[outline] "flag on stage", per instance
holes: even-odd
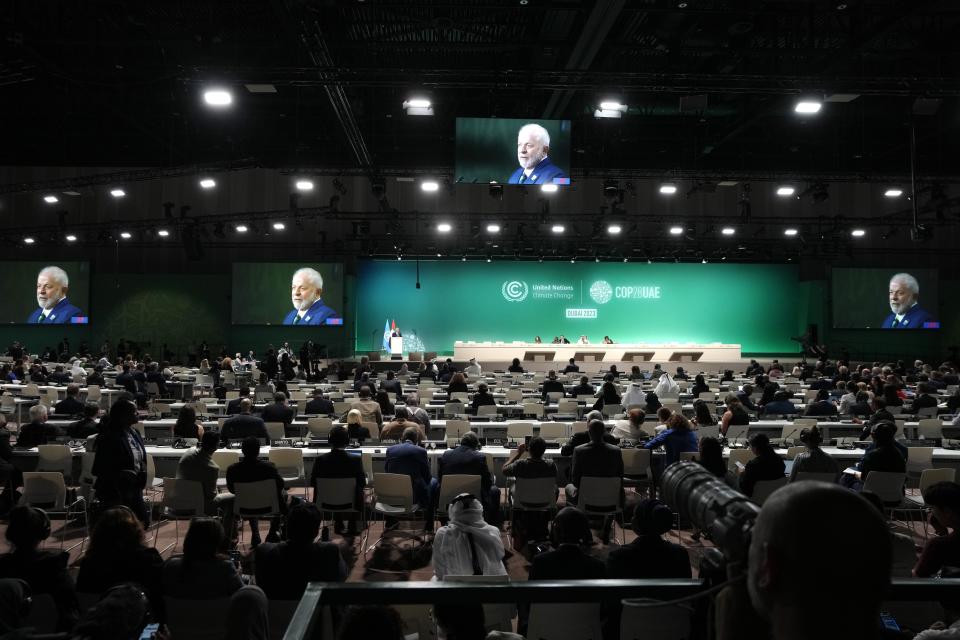
[[[385,326],[383,334],[382,347],[384,350],[389,351],[390,347],[390,336],[391,338],[390,321],[385,319]]]
[[[395,320],[395,319],[391,321],[391,333],[396,332],[397,328],[397,326]]]

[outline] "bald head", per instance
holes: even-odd
[[[890,579],[891,561],[891,541],[887,526],[878,511],[857,494],[836,485],[806,481],[790,484],[775,492],[764,504],[754,526],[749,553],[748,586],[752,603],[757,611],[772,622],[775,637],[786,637],[777,634],[778,629],[820,624],[812,613],[825,602],[844,601],[843,624],[850,631],[848,637],[869,637],[875,630],[881,601]],[[851,580],[856,582],[856,588],[850,589]]]

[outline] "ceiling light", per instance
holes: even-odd
[[[735,234],[735,229],[731,227],[724,227],[721,231],[722,235],[730,236]]]
[[[599,108],[595,110],[594,115],[595,118],[621,118],[623,114],[627,112],[628,108],[627,105],[615,100],[604,100],[599,104]]]
[[[884,193],[885,197],[893,198],[900,197],[903,192],[900,188],[888,188]]]
[[[312,191],[314,188],[314,184],[312,180],[302,179],[296,181],[295,186],[297,190],[302,191]]]
[[[796,113],[801,114],[810,115],[818,113],[822,107],[822,103],[818,100],[801,100],[796,104],[794,109]]]
[[[199,184],[202,188],[206,189],[210,189],[216,187],[216,181],[211,178],[205,178],[200,180]]]
[[[547,184],[543,184],[541,187],[542,192],[547,193],[553,193],[558,191],[558,186],[555,184],[549,183]]]
[[[244,233],[248,231],[248,227],[244,224],[239,224],[235,226],[235,231],[239,233]]]
[[[705,257],[701,259],[702,264],[707,264],[707,259]]]
[[[34,244],[36,240],[32,237],[24,237],[23,242],[26,244]]]
[[[605,101],[600,103],[600,109],[605,110],[626,110],[626,105],[623,104],[617,101]]]
[[[170,234],[168,230],[164,229],[161,229],[157,231],[157,235],[160,237],[168,237]]]
[[[777,188],[776,194],[779,196],[784,196],[784,197],[793,195],[795,192],[795,188],[791,186],[781,186]]]
[[[402,106],[408,116],[430,116],[434,115],[432,103],[429,99],[423,98],[412,98],[403,102]]]
[[[256,94],[271,93],[277,93],[275,85],[267,83],[250,83],[244,85],[248,92]]]
[[[43,198],[46,203],[50,204],[54,204],[58,202],[60,200],[54,195],[47,195]]]
[[[790,237],[798,235],[798,230],[795,228],[786,228],[783,232],[785,236],[790,236]]]
[[[677,193],[677,186],[671,183],[666,183],[659,186],[659,191],[661,194],[670,195]]]
[[[490,233],[499,233],[501,229],[500,225],[498,224],[488,224],[486,228],[486,231]]]
[[[674,226],[669,229],[670,234],[673,235],[680,235],[684,232],[684,228],[679,226]]]
[[[451,231],[452,225],[448,223],[441,223],[437,225],[437,231],[441,233],[447,233]]]
[[[552,232],[557,234],[564,233],[565,229],[566,228],[562,225],[556,224],[551,227]]]
[[[621,233],[622,229],[620,225],[614,224],[612,224],[608,226],[607,230],[609,234],[617,234]]]
[[[66,234],[65,239],[69,242],[74,242],[77,240],[77,236],[73,234]]]
[[[126,195],[125,191],[121,188],[115,188],[110,191],[110,195],[114,197],[115,198],[121,198],[125,196]]]
[[[865,230],[860,228],[856,228],[851,231],[851,236],[856,237],[861,237],[865,236],[866,232]]]
[[[282,222],[275,222],[271,225],[274,230],[281,231],[285,230],[285,224]]]
[[[225,89],[218,88],[205,90],[203,95],[204,101],[208,106],[215,107],[226,107],[232,104],[232,100],[233,100],[231,92]]]
[[[439,183],[433,180],[429,180],[421,182],[421,189],[426,192],[435,192],[439,190]]]
[[[120,237],[123,239],[130,239],[132,238],[132,234],[130,232],[124,231],[120,233]]]

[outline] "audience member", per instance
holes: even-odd
[[[250,398],[242,398],[240,404],[240,413],[229,418],[224,422],[220,430],[221,442],[225,447],[232,441],[243,440],[248,437],[256,437],[265,442],[269,442],[269,436],[267,432],[265,422],[262,418],[252,415],[253,403]]]
[[[553,460],[545,459],[546,443],[542,437],[534,435],[527,444],[521,443],[504,464],[501,470],[504,476],[519,479],[527,479],[550,478],[557,481],[557,470]],[[521,550],[528,541],[547,539],[547,524],[550,518],[550,513],[546,511],[522,511],[519,518],[515,518],[511,528],[513,547]],[[524,457],[524,453],[528,453],[528,457]]]
[[[838,412],[838,408],[830,399],[829,391],[824,387],[818,390],[815,400],[807,405],[804,415],[813,417],[820,416],[837,416]]]
[[[276,467],[273,463],[259,458],[260,448],[260,441],[254,437],[246,437],[242,444],[243,457],[237,462],[229,466],[226,471],[226,482],[228,490],[234,494],[236,490],[236,485],[240,484],[264,481],[273,481],[276,486],[278,504],[282,513],[286,513],[287,497],[284,488],[284,481]],[[257,518],[249,518],[249,522],[251,530],[251,543],[254,547],[260,543],[259,522]],[[267,542],[275,542],[279,540],[279,518],[273,518],[270,522],[270,526],[267,536]],[[232,500],[224,497],[225,511],[229,510],[230,518],[225,517],[223,521],[233,523],[232,510]],[[226,532],[232,541],[232,528]],[[226,496],[231,494],[219,494]]]
[[[480,383],[477,387],[477,392],[473,395],[471,406],[474,414],[477,414],[480,406],[496,406],[496,401],[491,393],[489,393],[488,385],[484,383]]]
[[[725,398],[726,410],[721,417],[720,428],[720,433],[725,436],[728,431],[730,426],[743,426],[749,424],[749,416],[744,409],[742,404],[738,398],[732,394],[728,394]]]
[[[225,413],[228,415],[235,415],[241,413],[241,404],[242,400],[250,396],[250,387],[245,385],[238,388],[238,397],[228,401]]]
[[[421,426],[410,418],[407,408],[400,406],[396,408],[394,420],[384,425],[380,433],[381,440],[399,440],[407,428],[414,428],[419,431],[421,440],[426,439],[426,435]]]
[[[697,399],[693,403],[695,417],[693,421],[697,428],[704,427],[709,427],[716,426],[718,422],[716,417],[711,409],[712,403],[708,404],[705,400]]]
[[[617,420],[611,433],[613,437],[619,439],[638,440],[646,436],[642,429],[645,416],[644,409],[635,407],[628,410],[626,419]]]
[[[348,430],[337,424],[330,432],[328,439],[331,450],[318,456],[315,460],[310,478],[310,486],[315,489],[319,478],[355,478],[356,488],[354,499],[354,504],[363,508],[363,492],[367,481],[359,451],[356,455],[346,452],[349,441]],[[335,533],[344,534],[343,516],[335,513]],[[346,535],[356,536],[356,517],[349,519],[349,530]],[[315,494],[315,500],[319,497]]]
[[[932,577],[946,567],[960,567],[960,484],[953,482],[939,482],[927,488],[923,495],[924,503],[931,511],[931,515],[944,527],[952,531],[944,535],[931,538],[927,541],[913,570],[913,575],[917,577]]]
[[[33,448],[56,439],[61,434],[56,426],[48,423],[48,408],[40,403],[29,408],[30,423],[21,426],[17,440],[17,447],[23,449]]]
[[[603,407],[607,405],[621,405],[621,398],[614,383],[610,381],[606,381],[602,385],[599,396],[592,408],[593,410],[602,411]]]
[[[57,403],[54,407],[53,413],[60,415],[77,415],[82,413],[84,408],[84,403],[79,400],[80,385],[73,383],[69,383],[66,388],[66,397]]]
[[[570,392],[570,397],[586,396],[588,395],[593,397],[596,392],[595,387],[589,383],[589,378],[586,376],[582,376],[578,385],[573,387]]]
[[[681,546],[665,540],[662,536],[673,528],[673,515],[668,506],[655,499],[644,499],[637,505],[633,516],[632,527],[638,537],[631,543],[612,550],[608,556],[606,566],[607,578],[639,579],[691,578],[690,560],[686,550]]]
[[[99,428],[97,417],[99,413],[99,406],[94,402],[85,403],[81,418],[67,426],[65,434],[71,438],[84,439],[98,432]]]
[[[173,431],[175,437],[180,438],[201,439],[204,433],[202,423],[198,420],[195,408],[188,404],[180,408]]]
[[[664,446],[666,454],[662,462],[664,468],[677,461],[681,452],[698,452],[697,437],[688,419],[679,413],[672,416],[667,423],[667,429],[661,432],[654,438],[645,444],[644,448],[651,450]]]
[[[434,495],[434,503],[438,497],[444,475],[475,475],[480,477],[481,483],[481,493],[479,497],[484,507],[484,515],[486,520],[494,524],[499,524],[500,489],[495,485],[493,475],[487,465],[485,456],[479,451],[480,447],[479,439],[474,431],[469,431],[462,436],[459,446],[445,451],[438,461],[437,479],[431,481],[431,489]]]
[[[392,446],[387,449],[384,468],[385,472],[410,476],[412,484],[415,503],[425,510],[425,517],[428,530],[432,529],[433,512],[431,506],[430,486],[432,478],[430,466],[426,450],[420,446],[422,437],[418,427],[410,426],[403,431],[400,443]]]
[[[611,477],[622,478],[624,473],[623,458],[619,448],[604,441],[605,430],[603,422],[599,420],[591,420],[588,425],[588,431],[591,441],[574,449],[571,474],[571,483],[566,486],[567,503],[572,505],[576,504],[581,482],[584,477]],[[601,537],[605,542],[608,535],[606,528],[601,533]],[[623,501],[623,494],[621,488],[621,504]]]
[[[352,408],[360,411],[363,422],[371,422],[376,424],[379,429],[383,424],[383,414],[380,405],[371,397],[372,393],[369,385],[362,385],[358,392],[358,398],[352,402]]]
[[[765,404],[763,408],[764,415],[790,415],[799,413],[798,406],[791,402],[792,393],[785,390],[774,392],[772,401]]]
[[[503,563],[504,550],[499,529],[485,522],[483,518],[483,506],[477,498],[470,494],[460,494],[451,501],[448,509],[449,523],[436,531],[433,547],[433,558],[434,578],[441,581],[448,576],[481,575],[508,575]]]
[[[109,413],[101,422],[106,422],[96,440],[96,455],[93,463],[94,489],[101,505],[106,507],[120,505],[128,506],[144,524],[148,522],[148,516],[142,493],[146,484],[147,453],[140,433],[132,427],[139,421],[137,407],[131,399],[122,396],[112,406]]]
[[[828,454],[821,449],[822,437],[819,427],[815,426],[809,429],[803,429],[800,434],[800,440],[807,449],[797,454],[789,477],[790,482],[797,480],[797,474],[802,472],[809,473],[833,474],[835,482],[841,469],[838,463]]]
[[[171,557],[163,566],[162,579],[163,588],[165,593],[181,599],[198,600],[211,600],[229,597],[245,585],[237,568],[226,554],[227,538],[220,522],[213,518],[202,517],[192,520],[183,542],[183,555]]]
[[[346,427],[349,440],[357,440],[362,442],[371,438],[370,429],[362,424],[362,415],[358,409],[352,409],[347,413],[346,420]]]
[[[317,386],[313,392],[313,397],[306,405],[305,410],[305,414],[310,415],[333,415],[335,412],[333,403],[325,397],[321,388]]]
[[[757,433],[750,438],[750,445],[755,457],[747,462],[740,476],[739,482],[740,490],[748,497],[753,496],[755,484],[760,481],[784,479],[785,473],[785,465],[783,460],[771,445],[768,436],[763,433]]]
[[[274,402],[265,406],[260,414],[264,422],[283,423],[286,427],[292,423],[294,416],[294,410],[288,406],[286,393],[278,392],[274,395]]]
[[[307,502],[290,508],[286,523],[287,540],[283,542],[262,544],[257,547],[254,555],[256,584],[262,588],[270,600],[300,600],[309,581],[342,582],[346,578],[347,570],[338,546],[329,542],[314,542],[319,535],[322,518],[316,506]]]

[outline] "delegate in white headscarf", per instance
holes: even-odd
[[[483,509],[479,500],[474,499],[468,502],[460,501],[452,503],[448,509],[449,523],[438,529],[435,535],[433,546],[434,579],[441,580],[448,576],[474,575],[471,547],[468,534],[472,535],[477,558],[483,575],[506,575],[507,571],[503,564],[504,549],[499,529],[483,521]]]
[[[635,381],[630,384],[627,390],[622,397],[621,405],[626,408],[632,405],[645,405],[646,394],[642,389],[640,381]]]
[[[669,396],[674,396],[679,394],[679,385],[671,378],[669,374],[665,373],[660,376],[659,382],[654,390],[658,397]]]

